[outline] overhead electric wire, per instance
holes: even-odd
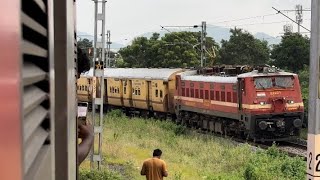
[[[251,19],[262,18],[266,17],[271,16],[277,15],[277,13],[272,13],[274,14],[268,14],[264,15],[256,16],[249,17],[236,19],[221,21],[216,22],[212,23],[207,23],[210,24],[217,24],[230,22],[239,21],[247,20]]]
[[[271,7],[279,13],[277,14],[280,14],[286,17],[291,20],[291,21],[295,23],[299,26],[310,32],[311,32],[311,31],[297,22],[283,13],[279,10],[275,9],[277,8]]]

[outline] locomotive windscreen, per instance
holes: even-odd
[[[254,79],[254,82],[256,89],[261,89],[278,88],[292,88],[293,86],[293,77],[291,76],[279,76],[277,77],[258,77]]]

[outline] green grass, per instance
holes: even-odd
[[[307,128],[303,128],[301,131],[300,136],[300,138],[307,140],[308,130]]]
[[[169,122],[164,122],[152,120],[145,120],[137,118],[131,119],[125,117],[116,111],[109,113],[105,120],[105,126],[103,144],[103,155],[104,161],[102,173],[95,172],[90,174],[97,174],[98,179],[105,179],[99,174],[105,174],[106,179],[114,175],[114,179],[146,179],[140,175],[141,165],[145,159],[151,157],[153,149],[159,148],[163,151],[163,155],[162,159],[166,161],[170,175],[167,179],[177,180],[181,179],[186,180],[208,179],[215,180],[227,180],[250,179],[254,180],[295,179],[305,179],[305,162],[300,158],[291,158],[280,152],[274,147],[266,151],[259,150],[254,152],[252,148],[248,145],[238,145],[230,140],[209,135],[205,135],[192,132],[182,127]],[[80,176],[88,175],[89,163],[85,162],[81,167],[81,172],[86,172]]]

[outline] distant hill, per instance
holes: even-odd
[[[207,36],[209,36],[214,38],[216,42],[220,43],[222,39],[227,40],[229,40],[231,34],[230,33],[230,28],[221,27],[212,25],[207,25]],[[267,41],[269,45],[275,44],[279,44],[281,41],[281,39],[280,38],[276,38],[267,34],[262,32],[257,32],[259,33],[254,34],[254,37],[261,40],[265,40]],[[150,38],[154,32],[148,32],[141,35],[141,36]],[[160,34],[160,37],[164,36],[164,35],[169,32],[165,30],[160,30],[162,31],[156,32]],[[196,32],[200,30],[198,29],[184,29],[186,31]],[[183,28],[182,30],[180,29],[170,29],[171,32],[183,31]]]
[[[82,39],[86,38],[87,39],[91,41],[95,40],[94,39],[94,36],[89,34],[85,32],[77,32],[77,36],[81,38]],[[121,47],[122,48],[126,46],[120,43],[114,42],[112,42],[111,46],[110,44],[110,49],[114,51],[118,51]]]
[[[229,40],[230,36],[230,28],[228,28],[212,25],[207,25],[207,36],[213,37],[214,38],[216,42],[220,43],[222,39],[227,40]],[[275,44],[279,44],[281,42],[281,38],[276,38],[267,34],[262,32],[258,32],[258,33],[252,35],[258,39],[267,41],[269,45]],[[86,38],[92,41],[94,40],[93,35],[91,35],[85,32],[78,32],[78,37],[82,38]],[[117,51],[121,48],[125,47],[126,45],[116,42],[112,42],[111,47],[112,50]],[[150,38],[154,32],[146,32],[146,33],[139,35],[145,37]],[[166,33],[170,33],[168,31],[164,30],[159,30],[161,31],[156,32],[160,34],[160,37],[163,37]],[[195,32],[199,31],[199,29],[183,29],[186,31],[190,31]],[[184,30],[182,29],[170,29],[171,32],[182,31]]]

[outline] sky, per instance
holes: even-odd
[[[311,9],[311,0],[108,0],[106,4],[106,29],[110,30],[111,34],[111,41],[126,44],[135,37],[147,32],[161,31],[160,25],[165,26],[185,26],[201,24],[201,21],[206,21],[208,24],[225,27],[229,27],[236,26],[247,30],[252,33],[263,32],[275,37],[279,37],[283,31],[283,25],[288,24],[293,24],[293,31],[297,32],[297,25],[293,23],[289,20],[275,11],[272,7],[282,10],[294,10],[297,4],[301,4],[304,9]],[[84,32],[93,35],[94,29],[94,2],[91,0],[77,0],[77,31]],[[311,11],[303,11],[303,21],[302,25],[310,29]],[[285,12],[283,13],[295,20],[295,12]],[[305,33],[308,31],[301,28],[301,32]]]

